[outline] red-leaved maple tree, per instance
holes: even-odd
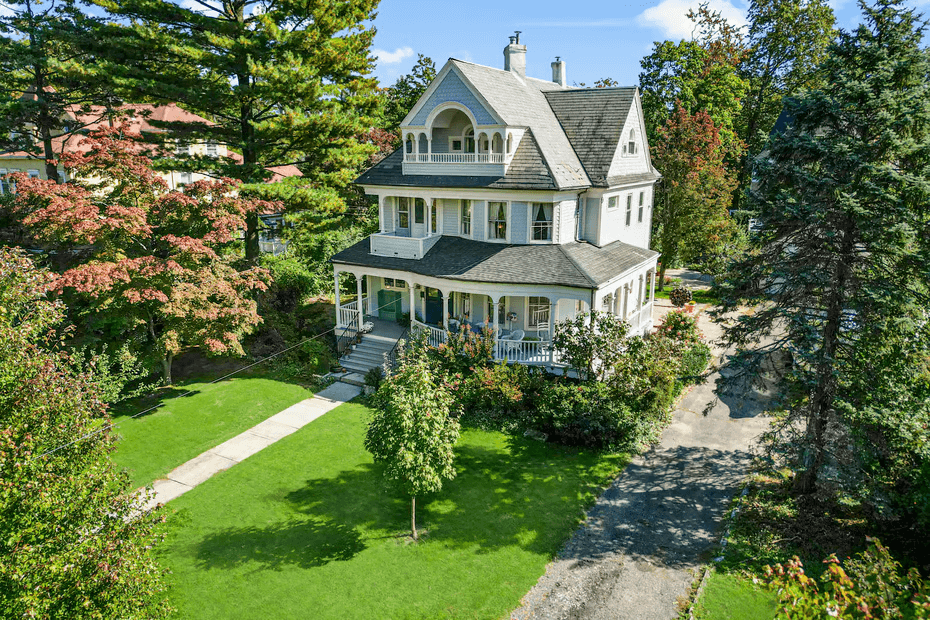
[[[65,184],[15,174],[10,176],[15,185],[14,209],[23,215],[23,222],[38,239],[63,245],[87,247],[89,258],[61,275],[54,284],[57,291],[71,290],[89,297],[98,312],[116,313],[144,331],[151,346],[161,359],[164,381],[170,385],[172,358],[185,347],[198,346],[210,354],[244,354],[240,339],[261,321],[250,291],[266,289],[267,271],[257,268],[239,272],[232,266],[237,254],[230,247],[245,225],[246,214],[275,210],[274,203],[236,196],[237,182],[231,179],[203,180],[188,184],[178,191],[169,191],[166,181],[151,169],[151,160],[140,154],[139,135],[128,133],[125,126],[95,131],[83,140],[84,152],[63,155],[62,162],[73,180]]]

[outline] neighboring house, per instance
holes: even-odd
[[[93,106],[88,109],[75,108],[61,121],[65,131],[53,137],[53,150],[58,158],[65,153],[85,152],[87,147],[82,141],[86,133],[112,123],[127,122],[130,130],[144,135],[162,133],[166,130],[154,126],[151,122],[184,122],[210,124],[208,120],[183,109],[173,103],[164,105],[140,104],[126,104],[116,109],[113,114],[108,114],[107,109],[99,106]],[[10,191],[9,181],[3,176],[16,172],[25,172],[30,176],[47,179],[43,157],[24,152],[8,152],[0,154],[0,194]],[[241,161],[241,155],[227,150],[226,146],[218,143],[186,143],[176,142],[165,155],[217,157]],[[278,253],[283,246],[277,235],[280,227],[281,214],[262,215],[265,226],[261,236],[260,246],[266,251]],[[167,182],[169,190],[175,190],[187,184],[212,177],[197,172],[173,170],[159,173]],[[299,169],[292,165],[267,168],[272,175],[267,182],[274,182],[290,176],[301,176]],[[69,179],[69,171],[59,164],[59,173],[64,181]]]
[[[525,76],[526,47],[514,36],[504,51],[503,71],[451,58],[401,124],[403,146],[355,180],[378,200],[380,231],[332,257],[336,279],[345,271],[357,276],[362,313],[356,302],[343,305],[337,293],[337,325],[357,329],[367,320],[388,336],[388,326],[372,319],[392,320],[409,312],[411,327],[429,330],[431,343],[437,344],[465,322],[492,327],[497,338],[496,353],[499,359],[549,365],[559,363],[549,344],[556,322],[596,308],[627,319],[636,334],[651,329],[657,253],[649,249],[654,185],[661,175],[651,165],[638,88],[579,89],[566,86],[565,62],[552,62],[552,82]]]

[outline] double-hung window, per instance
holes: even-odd
[[[423,224],[425,220],[425,201],[419,197],[414,200],[414,224]]]
[[[553,205],[550,203],[532,203],[532,211],[533,215],[532,224],[532,240],[537,241],[552,241],[553,213]]]
[[[205,149],[206,155],[212,157],[216,157],[218,154],[217,142],[213,141],[208,141],[205,145]]]
[[[488,239],[506,240],[507,236],[507,203],[503,202],[488,202]]]
[[[471,236],[471,201],[467,200],[460,200],[460,214],[461,234],[464,236]]]
[[[627,194],[626,209],[625,225],[628,226],[631,224],[632,206],[632,194]]]
[[[192,181],[192,172],[179,172],[178,175],[177,184],[178,186],[190,184]]]
[[[190,155],[190,145],[184,142],[178,141],[176,144],[176,155]]]
[[[410,225],[410,199],[406,197],[398,197],[398,221],[397,228],[402,229],[409,229]]]
[[[641,223],[643,222],[644,206],[644,191],[639,192],[638,213],[638,222]]]
[[[550,303],[548,298],[544,297],[538,297],[530,296],[528,299],[528,305],[527,324],[529,328],[548,327],[550,320]]]

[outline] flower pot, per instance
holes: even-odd
[[[688,302],[685,306],[685,311],[692,314],[695,308],[695,303],[693,302]]]

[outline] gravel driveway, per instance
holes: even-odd
[[[702,415],[706,405],[714,400],[715,373],[684,396],[659,444],[642,456],[636,457],[587,514],[587,518],[513,614],[511,619],[674,620],[700,565],[708,560],[707,553],[719,539],[719,525],[730,500],[739,490],[751,457],[750,451],[756,437],[766,429],[769,420],[761,415],[767,395],[756,392],[717,402],[707,416]],[[717,338],[721,330],[702,314],[700,326],[710,340]]]

